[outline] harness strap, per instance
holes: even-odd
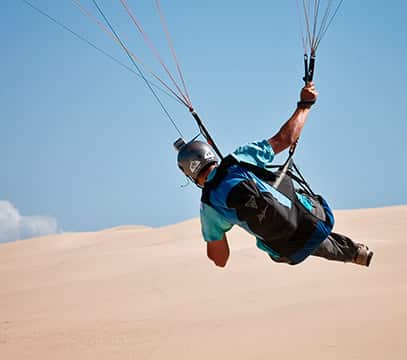
[[[210,191],[217,187],[226,175],[229,167],[238,163],[236,159],[233,156],[229,155],[223,159],[220,164],[216,169],[216,174],[211,180],[206,182],[202,191],[201,201],[206,204],[210,205]]]
[[[295,200],[295,191],[292,179],[292,175],[289,170],[293,163],[291,159],[284,164],[284,166],[280,167],[280,170],[274,173],[269,170],[247,162],[237,160],[233,155],[229,155],[223,159],[218,167],[217,167],[215,176],[205,184],[202,194],[201,201],[209,205],[210,205],[210,191],[217,187],[227,174],[229,168],[234,165],[238,165],[248,170],[261,179],[269,183],[269,184],[292,200]]]

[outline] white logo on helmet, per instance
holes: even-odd
[[[209,150],[205,153],[204,158],[205,160],[209,159],[214,158],[214,155],[212,151],[210,150]]]
[[[199,167],[200,169],[201,162],[197,160],[193,160],[194,161],[191,161],[190,166],[190,170],[193,174],[194,173],[196,172]]]

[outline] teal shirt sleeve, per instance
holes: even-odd
[[[273,150],[271,146],[266,139],[261,141],[253,142],[241,146],[235,150],[232,154],[237,160],[243,161],[260,167],[265,168],[271,164],[273,160],[275,155]]]
[[[233,224],[229,222],[220,214],[214,209],[210,206],[204,203],[201,203],[200,217],[201,221],[201,229],[203,237],[206,242],[221,240],[226,232],[230,230],[233,226]]]

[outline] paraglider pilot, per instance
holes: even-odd
[[[207,255],[217,266],[224,267],[227,263],[230,251],[226,234],[234,225],[238,225],[256,237],[257,247],[267,253],[273,261],[294,265],[299,264],[312,255],[331,260],[369,266],[373,253],[366,245],[354,242],[349,237],[333,232],[334,218],[332,211],[323,197],[296,187],[289,169],[280,169],[276,173],[269,170],[270,165],[277,154],[291,147],[298,140],[312,106],[316,102],[318,94],[313,83],[311,82],[302,88],[299,101],[294,112],[276,134],[270,138],[241,146],[220,162],[212,149],[207,143],[195,140],[186,144],[181,138],[174,144],[178,152],[178,165],[185,175],[193,181],[202,191],[200,216],[202,232],[207,248]]]

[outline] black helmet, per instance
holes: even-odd
[[[206,168],[210,165],[218,162],[218,159],[214,153],[212,149],[207,143],[200,141],[194,140],[188,143],[187,143],[181,138],[174,143],[174,147],[178,150],[178,155],[177,160],[179,168],[183,171],[183,173],[195,183],[196,183],[200,172]]]

